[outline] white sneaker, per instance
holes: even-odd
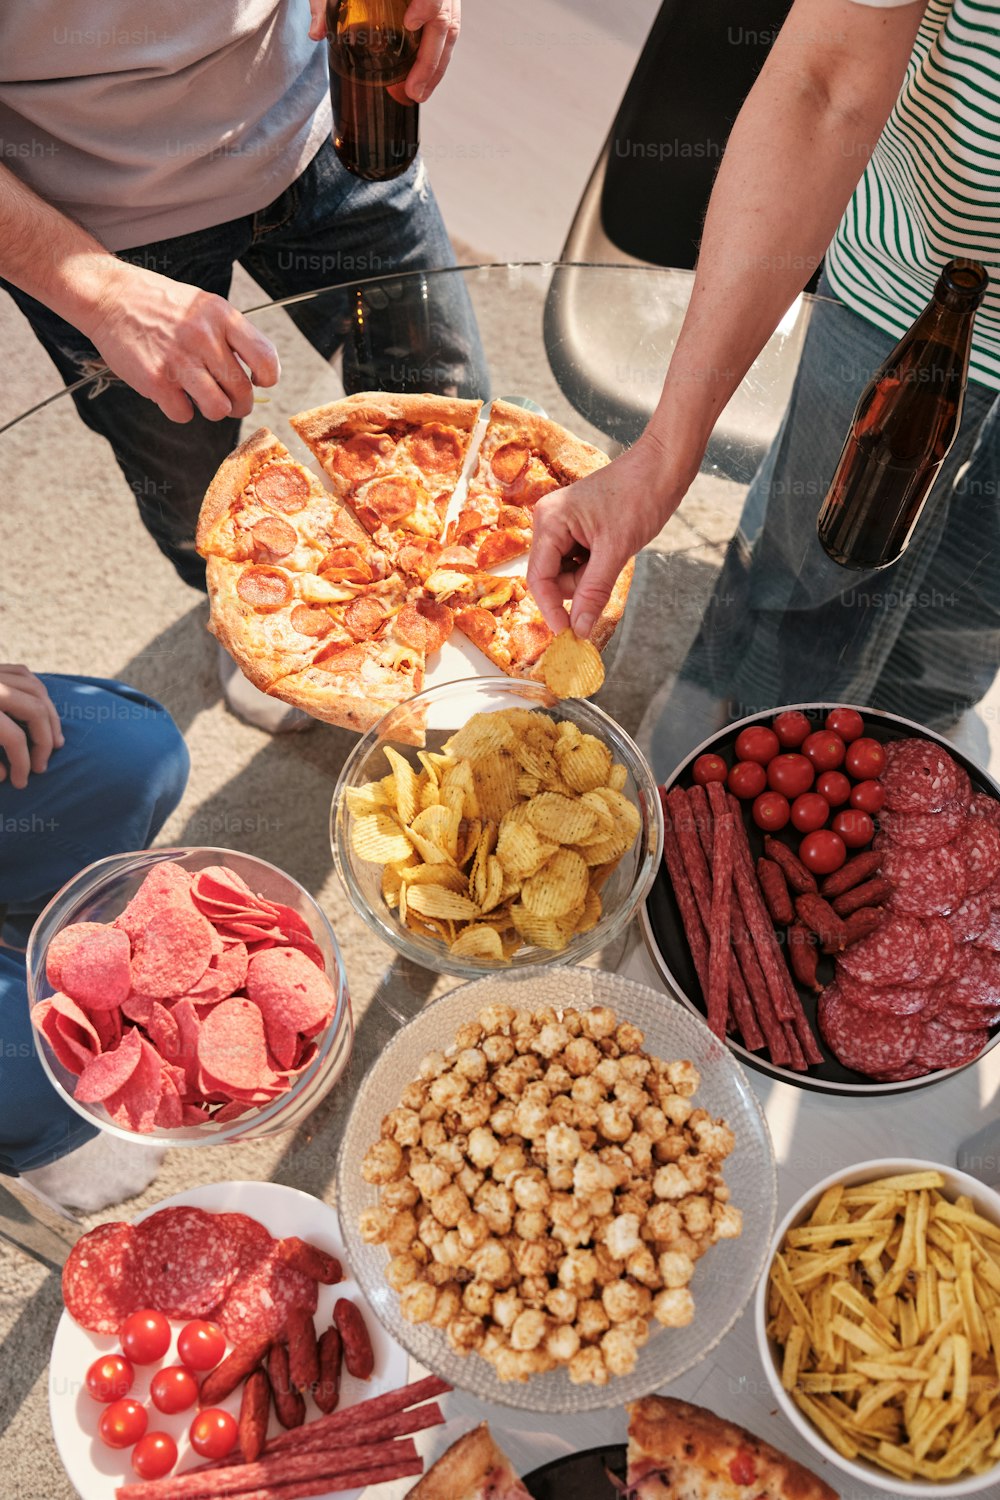
[[[93,1212],[112,1206],[141,1193],[155,1180],[166,1153],[163,1148],[120,1139],[103,1132],[82,1146],[46,1166],[22,1174],[23,1182],[43,1197],[61,1207]]]
[[[243,721],[272,735],[309,730],[315,722],[311,716],[299,709],[261,691],[245,676],[221,645],[217,645],[219,675],[224,697],[231,712]]]

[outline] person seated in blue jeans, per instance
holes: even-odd
[[[148,847],[180,800],[190,771],[186,743],[165,708],[145,694],[114,680],[31,673],[24,666],[0,664],[0,1174],[16,1176],[39,1169],[83,1145],[98,1132],[59,1098],[39,1063],[31,1033],[24,952],[32,925],[52,896],[85,866],[108,855]]]

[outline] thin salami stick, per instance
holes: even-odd
[[[839,917],[846,918],[861,908],[881,905],[892,893],[893,887],[891,882],[883,877],[876,876],[854,886],[848,891],[834,898],[831,903],[833,910]]]
[[[334,1492],[353,1490],[398,1479],[418,1476],[423,1473],[423,1460],[418,1456],[412,1460],[405,1460],[358,1472],[332,1475],[319,1480],[305,1481],[301,1483],[282,1484],[280,1488],[268,1487],[240,1493],[236,1500],[304,1500],[308,1497]]]
[[[325,1489],[354,1487],[338,1482],[342,1474],[364,1472],[366,1477],[359,1481],[361,1485],[372,1482],[371,1471],[382,1465],[410,1462],[417,1458],[416,1447],[410,1438],[372,1447],[361,1445],[331,1449],[310,1449],[303,1452],[260,1458],[254,1462],[226,1466],[209,1473],[191,1472],[142,1483],[123,1485],[116,1490],[116,1500],[214,1500],[226,1496],[244,1496],[247,1492],[281,1488],[278,1493],[283,1495],[286,1486],[302,1480],[324,1479],[325,1486],[311,1493],[323,1493]]]
[[[671,814],[682,823],[686,836],[686,853],[691,872],[691,881],[706,925],[710,921],[711,881],[708,858],[712,845],[712,815],[702,788],[693,786],[686,794],[678,788],[671,795]],[[730,955],[729,974],[729,999],[735,1023],[748,1050],[761,1050],[765,1045],[765,1038],[757,1024],[754,1008],[734,950]],[[701,982],[707,1006],[708,987],[707,978]],[[738,904],[731,902],[731,918],[738,912]]]
[[[883,858],[882,851],[871,850],[858,855],[849,860],[838,870],[825,877],[820,886],[822,895],[829,900],[846,892],[875,874],[881,866]]]
[[[778,863],[762,855],[757,861],[756,870],[764,899],[773,922],[780,926],[788,926],[794,919],[795,914],[784,873]]]
[[[445,1419],[437,1402],[430,1402],[407,1411],[397,1411],[365,1420],[355,1420],[344,1426],[343,1419],[357,1411],[362,1403],[278,1434],[266,1443],[263,1456],[268,1457],[274,1454],[320,1447],[332,1449],[384,1441],[396,1437],[406,1436],[442,1423]],[[233,1457],[228,1457],[200,1465],[187,1472],[198,1473],[230,1466],[237,1462]],[[339,1424],[331,1420],[334,1416],[340,1419]]]
[[[708,944],[692,885],[683,861],[672,819],[667,813],[667,806],[664,798],[664,861],[680,914],[682,923],[703,994],[708,995],[708,971],[709,955]]]
[[[794,1071],[805,1072],[807,1067],[806,1058],[793,1022],[788,1022],[783,1025],[790,1052],[790,1061],[789,1065]]]
[[[733,935],[734,949],[743,974],[762,1037],[762,1045],[766,1044],[774,1063],[782,1067],[790,1061],[790,1054],[782,1025],[774,1011],[764,974],[758,959],[752,935],[746,923],[738,899],[733,908]]]
[[[734,835],[732,814],[722,814],[714,820],[712,875],[713,880],[709,940],[709,987],[707,1001],[707,1016],[709,1028],[721,1039],[725,1040],[728,1009],[731,925],[731,904],[733,881]]]
[[[787,968],[776,939],[756,878],[749,846],[741,816],[736,830],[734,872],[739,902],[752,937],[769,996],[778,1019],[784,1021],[791,1018],[788,993],[782,979],[782,969],[787,977]],[[720,783],[711,783],[707,791],[714,809],[720,812],[733,810]],[[739,807],[733,798],[735,810],[739,814]]]

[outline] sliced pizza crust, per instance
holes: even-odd
[[[628,1405],[629,1423],[627,1485],[637,1500],[838,1500],[838,1492],[809,1470],[747,1430],[699,1406],[672,1398],[649,1396]]]
[[[530,1494],[515,1473],[509,1460],[493,1439],[486,1422],[457,1439],[407,1494],[404,1500],[531,1500]]]

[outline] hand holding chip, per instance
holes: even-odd
[[[0,758],[0,784],[9,778],[14,789],[23,790],[31,773],[40,774],[46,770],[53,750],[63,747],[64,739],[58,715],[43,683],[24,666],[15,664],[0,664],[0,750],[6,758],[7,764]]]

